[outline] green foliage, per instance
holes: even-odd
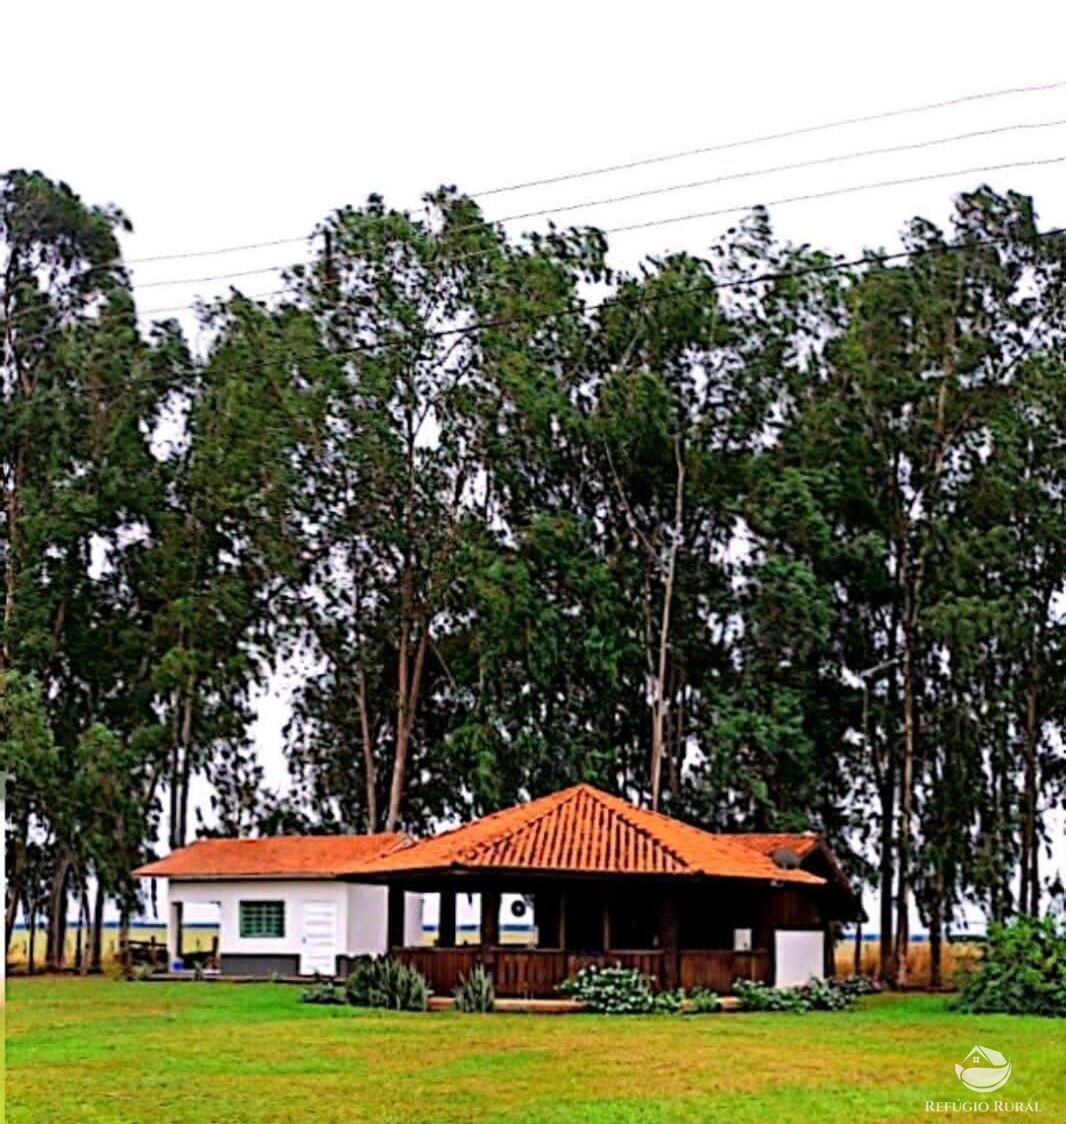
[[[701,258],[676,253],[611,272],[603,233],[590,228],[519,237],[485,222],[477,202],[449,188],[406,213],[375,197],[324,218],[314,260],[291,270],[277,302],[234,295],[202,309],[195,352],[174,323],[142,331],[119,239],[127,218],[34,171],[0,175],[0,480],[0,756],[17,778],[8,802],[8,917],[48,918],[52,964],[70,903],[91,917],[90,886],[132,912],[140,891],[129,876],[165,829],[172,848],[194,832],[363,830],[469,817],[584,779],[644,799],[656,757],[665,810],[711,828],[822,829],[853,875],[896,874],[884,897],[914,904],[937,942],[961,900],[975,897],[995,919],[1039,909],[1048,889],[1045,813],[1062,794],[1063,543],[1064,321],[1061,294],[1066,237],[1038,231],[1032,199],[982,188],[958,197],[947,228],[916,218],[905,229],[911,259],[835,271],[829,253],[781,243],[758,208]],[[267,792],[252,733],[256,696],[283,665],[315,666],[295,683],[285,751],[293,783],[284,799]],[[189,792],[207,781],[212,805],[195,824]],[[615,298],[587,305],[589,286],[610,286]],[[866,703],[855,676],[877,666]]]
[[[472,1013],[486,1013],[494,1010],[496,1001],[493,977],[486,970],[482,964],[478,963],[473,966],[465,976],[461,976],[458,986],[454,989],[455,1007],[458,1011]]]
[[[812,978],[807,984],[798,987],[776,988],[756,981],[736,980],[732,993],[739,999],[741,1010],[756,1011],[785,1011],[800,1012],[814,1010],[841,1010],[850,1006],[857,992],[842,987],[830,980],[820,980]]]
[[[614,965],[603,966],[589,965],[579,970],[574,977],[558,985],[561,992],[586,1005],[590,1011],[607,1014],[628,1014],[673,1013],[680,1009],[683,996],[681,991],[656,991],[653,979],[635,969]]]
[[[687,992],[684,997],[693,1013],[714,1013],[721,1011],[721,1000],[717,993],[707,988],[697,987]]]
[[[884,989],[884,985],[879,977],[862,974],[853,974],[845,977],[834,978],[832,982],[836,988],[853,997],[857,997],[881,993]]]
[[[1036,918],[1023,915],[1006,924],[989,925],[988,939],[983,958],[977,970],[966,976],[958,1002],[959,1009],[975,1013],[997,1012],[1066,1017],[1066,929],[1061,921],[1053,917]]]
[[[422,1011],[427,1010],[430,991],[425,977],[415,969],[387,956],[360,958],[346,981],[345,990],[348,1002],[356,1006],[383,1008],[395,1010]]]
[[[339,1006],[345,1005],[348,1001],[345,989],[338,986],[333,981],[317,981],[311,985],[301,990],[299,997],[301,1003],[316,1005]]]

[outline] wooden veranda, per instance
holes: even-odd
[[[478,962],[492,974],[498,996],[547,999],[558,994],[558,985],[586,965],[622,964],[654,977],[659,987],[729,991],[738,979],[774,982],[776,933],[789,929],[824,934],[824,971],[830,971],[833,922],[858,915],[859,906],[834,861],[813,837],[718,836],[630,805],[584,784],[482,819],[393,853],[359,877],[385,883],[389,887],[388,944],[392,955],[422,971],[435,992],[448,994]],[[434,946],[412,946],[403,942],[404,894],[439,895],[439,919]],[[499,910],[503,893],[520,893],[533,907],[533,926],[527,945],[502,942]],[[478,895],[480,922],[476,944],[459,944],[456,931],[456,895]]]

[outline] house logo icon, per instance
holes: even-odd
[[[975,1046],[969,1052],[963,1064],[955,1064],[955,1071],[961,1082],[971,1091],[978,1094],[993,1092],[1003,1087],[1011,1076],[1012,1064],[1004,1055],[993,1049],[981,1046]]]

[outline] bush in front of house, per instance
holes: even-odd
[[[1020,916],[1007,924],[989,924],[986,950],[980,964],[965,980],[957,1004],[960,1010],[977,1013],[994,1012],[1066,1017],[1066,931],[1062,923],[1051,917]]]
[[[733,991],[739,1002],[740,1009],[750,1011],[786,1011],[799,1012],[815,1010],[841,1010],[851,1006],[855,995],[831,981],[812,978],[807,984],[797,987],[776,988],[756,981],[736,980]]]
[[[881,993],[884,989],[884,984],[878,976],[863,974],[853,974],[843,977],[834,977],[833,982],[836,987],[852,997],[856,997]]]
[[[357,1006],[413,1011],[426,1011],[431,993],[427,980],[419,971],[387,956],[361,958],[356,963],[346,982],[345,989],[348,1002]]]
[[[458,1011],[470,1013],[487,1013],[494,1010],[496,999],[493,979],[481,963],[476,963],[465,976],[460,976],[459,985],[454,989],[455,1007]]]
[[[302,990],[299,997],[301,1003],[317,1005],[345,1005],[347,1000],[344,990],[331,981],[317,981]]]
[[[712,1013],[720,1011],[722,1006],[720,998],[716,992],[707,988],[697,987],[688,992],[685,996],[687,1008],[694,1013]]]
[[[573,978],[559,985],[559,991],[584,1004],[591,1011],[607,1014],[644,1014],[656,1012],[673,1013],[680,1009],[683,996],[681,991],[655,991],[653,979],[635,969],[618,965],[601,967],[590,965],[579,970]]]

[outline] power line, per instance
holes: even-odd
[[[476,197],[483,198],[498,194],[586,178],[703,155],[807,135],[818,132],[941,109],[989,99],[1039,92],[1046,92],[1066,86],[1066,79],[1050,83],[1004,89],[956,97],[946,100],[841,119],[729,142],[723,142],[552,177],[520,182],[473,193]]]
[[[846,162],[862,158],[918,150],[1011,132],[1044,129],[1066,125],[1066,118],[1043,122],[1026,122],[940,137],[918,142],[862,150],[722,175],[711,178],[680,183],[539,210],[504,216],[491,221],[502,223],[636,200],[738,180]]]
[[[1056,164],[1066,161],[1066,155],[1040,159],[928,174],[920,176],[855,185],[819,192],[786,197],[761,204],[766,207],[785,205],[901,185],[1011,168]],[[741,213],[751,209],[753,204],[737,206],[671,216],[604,230],[606,234],[623,233],[697,219]],[[144,284],[141,288],[184,283],[191,284],[254,275],[264,271],[254,270],[237,273]],[[142,309],[137,312],[140,317],[172,312],[191,310],[194,306],[187,303]],[[287,294],[290,290],[282,288],[246,295],[249,300],[263,300]],[[480,252],[454,257],[453,263],[479,257]],[[47,332],[26,338],[25,343],[47,338]],[[32,313],[27,312],[9,317],[8,324]],[[270,267],[270,271],[289,267],[282,265]],[[856,259],[860,263],[867,259]]]
[[[817,275],[831,274],[870,266],[882,266],[895,261],[983,249],[1002,245],[1011,240],[1008,236],[898,251],[885,254],[867,254],[847,260],[834,260],[793,269],[778,270],[725,282],[708,281],[680,291],[662,291],[650,294],[640,293],[641,303],[652,303],[674,296],[724,291]],[[452,328],[438,329],[425,333],[420,342],[472,335],[478,332],[547,321],[565,315],[588,315],[625,303],[629,298],[628,294],[615,294],[600,301],[580,307],[525,316],[502,317]],[[356,355],[374,351],[389,351],[391,345],[369,342],[333,351],[332,356]],[[202,368],[191,366],[171,370],[164,376],[148,378],[141,381],[162,381],[180,373],[197,374]],[[1066,226],[1034,234],[1032,241],[1040,241],[1066,235]],[[234,368],[230,374],[254,374],[262,369],[266,360],[259,360],[252,365]],[[285,355],[283,362],[291,362],[314,358],[317,351]]]
[[[603,234],[618,234],[653,228],[701,218],[717,217],[745,212],[757,205],[767,208],[823,199],[872,190],[990,172],[1055,164],[1066,161],[1066,154],[1053,157],[986,165],[853,185],[774,199],[757,204],[748,203],[648,220],[619,226],[602,228]],[[276,272],[302,263],[277,263],[261,268],[214,275],[153,281],[140,284],[139,289],[166,287],[184,284],[199,284]],[[460,254],[449,260],[452,264],[483,256],[483,250],[467,254]]]
[[[961,96],[946,100],[805,126],[801,128],[714,144],[597,168],[580,170],[555,176],[489,188],[470,193],[473,198],[486,198],[519,190],[594,177],[644,166],[651,166],[694,156],[735,149],[837,129],[847,126],[927,112],[985,100],[1051,91],[1066,86],[1066,79],[1050,83],[996,90]],[[129,259],[126,264],[133,265],[220,255],[308,241],[309,236],[305,235],[192,251],[188,251]]]

